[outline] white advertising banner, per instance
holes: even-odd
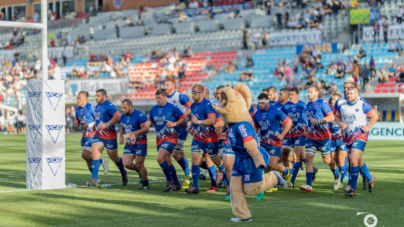
[[[48,57],[56,56],[56,57],[60,58],[62,57],[62,53],[64,49],[64,47],[50,47],[52,48],[48,48]],[[70,57],[68,58],[74,57],[74,48],[70,46],[68,47],[66,47],[66,57]],[[40,50],[40,56],[42,59],[42,50]]]
[[[103,88],[104,89],[109,93],[107,94],[115,95],[119,95],[128,90],[129,80],[127,79],[101,79],[97,80],[69,80],[69,95],[76,95],[81,91],[86,91],[91,95],[95,95],[97,89]]]
[[[41,80],[29,80],[27,86],[27,138],[26,142],[27,158],[27,169],[26,173],[27,189],[33,189],[37,190],[65,188],[65,109],[64,82],[60,80],[43,81]]]
[[[9,61],[15,60],[14,59],[15,50],[1,50],[0,53],[0,60],[4,60]]]
[[[388,35],[388,39],[391,40],[400,38],[403,39],[404,37],[404,25],[391,25],[389,26]],[[370,27],[364,27],[363,30],[363,37],[364,41],[374,41],[374,31],[372,26],[368,26]],[[383,34],[382,27],[379,32],[379,36],[380,40],[383,40]]]
[[[400,123],[390,122],[376,122],[369,132],[369,136],[368,139],[371,140],[375,140],[394,141],[404,141],[404,124]]]
[[[321,31],[317,30],[312,30],[308,31],[304,31],[292,32],[294,31],[286,32],[278,32],[270,33],[269,38],[269,45],[272,46],[281,46],[288,45],[307,44],[309,43],[314,44],[320,44],[322,41],[322,35]]]

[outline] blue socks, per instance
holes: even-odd
[[[361,168],[360,167],[360,171],[361,171],[363,175],[362,175],[365,179],[365,177],[369,180],[367,181],[372,181],[373,179],[367,167],[367,166],[365,162]]]
[[[301,162],[295,162],[293,166],[293,171],[292,175],[291,182],[294,183],[300,168],[301,164]]]
[[[337,168],[333,170],[331,169],[330,169],[333,173],[335,179],[337,179],[339,176],[339,172]]]
[[[357,166],[353,167],[351,169],[351,178],[352,176],[351,183],[351,187],[355,192],[356,190],[357,182],[359,174],[359,167]]]
[[[285,169],[282,173],[282,176],[285,176],[288,172],[288,170],[286,166]]]
[[[187,163],[186,163],[184,158],[182,156],[181,158],[178,162],[178,163],[182,168],[185,174],[186,175],[190,175],[190,173]]]
[[[222,163],[222,164],[219,168],[223,174],[223,181],[222,179],[223,183],[224,183],[228,185],[230,185],[230,182],[225,171],[224,163]]]
[[[92,173],[92,168],[89,168],[90,173]]]
[[[312,183],[313,176],[313,172],[306,172],[306,183],[309,185],[313,184]]]
[[[193,183],[193,187],[199,188],[199,182],[200,170],[200,166],[198,165],[193,165],[192,168],[192,173]]]
[[[119,170],[120,170],[121,174],[121,175],[125,175],[126,173],[126,171],[123,164],[122,158],[119,159],[121,160],[117,163],[115,163]]]
[[[101,163],[100,160],[92,160],[92,178],[98,179],[98,175],[100,164]]]
[[[171,176],[174,182],[174,184],[179,184],[179,182],[176,174],[176,170],[174,166],[175,165],[172,165],[170,166]]]
[[[166,177],[166,180],[169,181],[171,180],[171,172],[170,167],[167,162],[168,161],[165,161],[161,164],[160,165]]]
[[[214,165],[210,166],[212,167],[208,167],[209,175],[210,173],[211,184],[212,186],[216,186],[216,169]]]
[[[145,185],[149,186],[147,185],[149,185],[148,180],[144,181],[142,179],[142,184]]]

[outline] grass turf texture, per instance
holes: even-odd
[[[110,171],[106,176],[100,171],[101,184],[118,184],[108,188],[71,188],[59,190],[35,191],[26,191],[25,180],[26,158],[25,135],[0,135],[0,226],[147,226],[234,226],[229,220],[233,216],[229,202],[225,202],[221,197],[226,191],[222,189],[215,193],[206,193],[210,185],[210,180],[200,181],[201,194],[197,195],[187,195],[184,191],[163,193],[165,178],[156,160],[155,136],[148,137],[149,147],[145,165],[148,171],[150,186],[150,190],[138,190],[138,176],[136,172],[129,172],[129,183],[125,188],[121,184],[121,178],[117,167],[110,160]],[[322,162],[320,154],[315,157],[315,166],[320,168],[313,186],[314,191],[310,193],[300,191],[297,186],[305,182],[305,173],[300,171],[293,189],[281,189],[274,193],[265,193],[263,200],[257,202],[253,196],[248,197],[247,202],[253,217],[253,222],[239,224],[244,226],[248,225],[261,226],[364,226],[364,214],[357,217],[357,212],[368,212],[377,216],[379,226],[401,226],[404,220],[402,215],[404,199],[403,194],[404,159],[402,154],[404,142],[368,142],[364,158],[372,175],[376,176],[375,192],[362,191],[362,178],[359,177],[357,195],[350,199],[344,197],[343,189],[334,192],[332,174],[327,165]],[[66,137],[66,183],[72,183],[82,186],[91,176],[84,161],[81,157],[80,134],[75,134]],[[185,146],[186,155],[191,163],[190,138],[189,136]],[[184,179],[183,171],[178,164],[174,162],[179,178]],[[119,154],[122,155],[124,145],[119,145]],[[102,158],[108,158],[105,150]]]

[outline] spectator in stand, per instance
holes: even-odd
[[[324,67],[321,62],[320,58],[317,58],[315,61],[315,65],[316,69],[323,69]]]
[[[119,27],[116,23],[115,28],[115,33],[117,38],[121,37],[120,36],[120,32]]]
[[[352,72],[352,76],[354,80],[354,83],[357,84],[359,77],[359,65],[360,65],[358,61],[354,61]]]
[[[254,75],[253,74],[252,69],[249,69],[247,75],[246,73],[247,79],[247,81],[250,81],[254,79]]]
[[[193,52],[190,47],[186,47],[185,49],[184,47],[183,55],[182,53],[181,57],[186,58],[192,58],[194,56]]]
[[[266,49],[267,45],[267,40],[268,36],[266,32],[264,31],[262,35],[262,44],[264,49]]]
[[[397,20],[397,23],[400,24],[401,24],[402,20],[402,19],[404,12],[403,6],[399,6],[399,8],[397,10],[396,16],[395,16]]]
[[[403,49],[403,46],[400,38],[398,38],[397,42],[397,46],[399,54],[400,57],[401,55],[401,53]]]
[[[322,53],[318,46],[315,46],[314,51],[313,49],[312,56],[316,57],[314,56],[317,56],[319,58],[321,58],[321,55]]]
[[[284,25],[287,25],[290,19],[290,16],[288,11],[287,8],[284,8]]]
[[[319,0],[315,0],[314,5],[314,9],[318,11],[319,10],[323,8],[323,5],[321,1]]]
[[[389,68],[389,72],[388,74],[389,78],[394,77],[396,77],[397,70],[397,66],[395,64],[391,64],[393,65]]]
[[[351,9],[355,9],[359,7],[359,4],[357,0],[351,0],[350,3],[350,7]]]
[[[123,26],[126,27],[133,27],[136,25],[133,23],[133,19],[132,16],[128,16],[130,17],[128,18],[125,25]]]
[[[363,48],[361,46],[360,49],[358,57],[361,58],[365,58],[366,56],[366,54]]]
[[[330,74],[335,74],[337,69],[337,65],[331,60],[329,66],[327,68],[327,72]]]
[[[88,32],[89,30],[89,35],[90,39],[93,39],[94,37],[94,30],[92,26],[90,25],[89,24],[89,28]]]
[[[243,40],[243,45],[242,49],[243,49],[247,50],[248,48],[247,42],[249,37],[249,34],[245,28],[243,28],[243,38],[242,42]]]
[[[366,81],[366,82],[363,89],[365,94],[370,94],[374,93],[374,90],[372,86],[371,86],[369,81]]]
[[[293,70],[296,74],[298,69],[298,68],[300,64],[300,61],[298,55],[295,54],[293,59],[292,60],[291,64],[293,68]]]
[[[314,79],[315,81],[314,76],[310,76],[312,77],[309,77],[306,83],[306,86],[304,90],[307,90],[310,86],[310,85],[314,84]]]
[[[289,65],[285,65],[284,68],[285,78],[287,79],[291,79],[293,76],[293,71],[291,67]]]
[[[271,15],[271,3],[272,2],[268,1],[267,0],[265,9],[266,11],[266,15]]]
[[[199,2],[196,0],[190,0],[190,2],[188,6],[190,8],[198,8],[199,6]]]
[[[404,67],[401,67],[401,69],[398,76],[397,81],[398,82],[404,82]]]
[[[388,52],[398,52],[398,47],[396,41],[397,40],[394,40],[390,43]]]
[[[147,63],[151,62],[151,59],[149,55],[147,53],[142,61],[142,63]]]
[[[333,0],[332,3],[332,15],[334,20],[338,14],[339,10],[341,9],[341,5],[340,4],[337,0]]]
[[[371,75],[372,80],[376,75],[376,66],[373,56],[372,56],[370,61],[369,64],[369,68]]]
[[[125,55],[125,60],[129,60],[127,59],[132,60],[132,54],[129,50]]]
[[[277,22],[277,29],[280,30],[283,28],[282,23],[282,16],[283,16],[280,10],[279,9],[275,16],[275,18]]]
[[[360,65],[359,68],[359,73],[360,77],[362,80],[362,88],[363,92],[365,90],[364,85],[365,87],[366,82],[369,82],[369,79],[370,71],[366,62],[365,63],[364,65]]]
[[[250,55],[249,54],[246,58],[246,64],[242,67],[253,67],[254,65],[254,63]]]
[[[381,25],[383,29],[383,35],[385,43],[388,43],[388,37],[389,23],[387,18],[386,16],[382,25]]]
[[[378,75],[379,75],[379,77],[378,82],[381,83],[385,83],[389,81],[389,76],[383,68]]]
[[[245,75],[245,70],[243,70],[245,69],[241,70],[240,76],[238,80],[239,81],[247,81],[247,78],[248,80],[246,73]]]
[[[255,48],[255,50],[257,50],[259,46],[259,43],[261,39],[261,34],[257,32],[259,31],[255,30],[252,36],[253,41]]]
[[[229,63],[225,70],[225,73],[231,73],[235,71],[236,69],[237,71],[237,64],[236,66],[235,62],[231,61],[229,61]]]
[[[380,28],[379,21],[377,20],[375,20],[375,23],[373,27],[374,35],[374,43],[376,43],[376,35],[377,37],[377,41],[379,44],[380,38]]]
[[[40,22],[40,17],[38,13],[36,12],[38,11],[34,11],[33,20],[35,23]]]
[[[345,72],[343,70],[341,65],[337,67],[335,78],[341,79],[344,78],[345,74]]]

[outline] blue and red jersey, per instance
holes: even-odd
[[[308,131],[306,137],[313,140],[324,140],[332,138],[330,132],[328,128],[328,123],[323,124],[319,125],[312,125],[310,119],[313,118],[317,120],[333,114],[331,109],[328,103],[322,99],[316,99],[318,100],[308,102],[306,108],[306,113],[308,124]]]
[[[279,101],[279,100],[274,102],[270,101],[269,102],[269,107],[274,106],[279,109],[283,106],[282,105]]]
[[[281,110],[289,116],[293,123],[293,126],[285,136],[287,138],[292,138],[296,137],[303,136],[304,132],[304,127],[308,126],[307,125],[306,108],[306,103],[303,103],[305,102],[299,100],[297,103],[288,102],[284,104],[281,108]]]
[[[277,140],[276,136],[281,133],[281,126],[280,121],[287,123],[290,119],[283,111],[279,109],[275,106],[271,106],[267,110],[263,111],[261,109],[256,112],[253,118],[255,127],[260,129],[261,139],[261,143],[279,147],[283,146],[282,145],[282,141]]]
[[[246,143],[250,141],[255,140],[259,148],[259,143],[257,134],[254,129],[251,123],[247,122],[238,122],[240,123],[231,124],[228,133],[227,137],[228,137],[229,144],[236,155],[237,156],[245,158],[251,157],[247,151],[244,146],[244,143]]]
[[[142,125],[144,125],[147,121],[147,117],[141,112],[135,109],[132,114],[127,116],[123,114],[121,116],[121,123],[124,129],[124,133],[126,134],[132,132],[140,130]],[[142,144],[147,144],[147,136],[145,135],[137,135],[132,139],[127,139],[126,141],[126,145],[131,146],[131,145]]]
[[[192,117],[194,116],[199,120],[205,120],[210,116],[215,116],[216,120],[216,121],[220,121],[220,114],[215,112],[210,101],[205,99],[204,99],[199,103],[192,103],[191,105],[191,109]],[[214,125],[207,126],[203,125],[195,124],[194,127],[194,135],[193,139],[206,143],[210,143],[217,142],[219,139],[214,127]]]
[[[119,114],[119,112],[115,106],[108,100],[100,104],[96,104],[98,105],[95,107],[95,122],[96,120],[95,126],[96,130],[95,134],[99,136],[102,139],[108,140],[117,139],[117,134],[114,125],[111,125],[103,130],[98,130],[97,127],[100,123],[106,123],[110,121],[116,114]]]
[[[334,141],[338,140],[342,140],[342,131],[340,127],[336,122],[337,121],[333,121],[329,123],[329,128],[331,135],[331,140]]]
[[[86,105],[82,107],[78,106],[76,110],[76,120],[80,123],[78,124],[82,125],[85,123],[89,124],[89,128],[85,130],[83,128],[83,133],[82,137],[85,138],[92,138],[94,135],[94,127],[93,127],[95,119],[95,107],[89,103],[86,103]]]
[[[156,132],[156,138],[157,146],[160,146],[163,142],[167,141],[172,143],[177,144],[177,141],[179,133],[179,127],[175,127],[169,128],[166,125],[167,121],[175,122],[182,118],[185,118],[185,116],[181,110],[177,107],[172,104],[167,102],[164,106],[155,105],[150,111],[150,115],[149,120],[155,124]]]

